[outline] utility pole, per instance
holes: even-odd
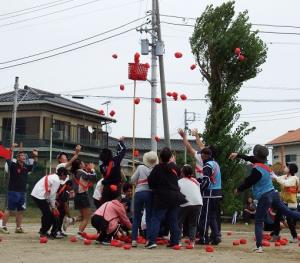
[[[191,123],[195,121],[196,121],[196,113],[194,112],[188,112],[186,108],[184,111],[184,128],[185,134],[188,130],[189,132],[189,122]],[[185,146],[184,157],[184,163],[188,162],[187,161],[187,150]]]
[[[165,79],[164,66],[164,62],[163,55],[159,55],[159,64],[160,76],[161,88],[162,108],[163,114],[164,132],[164,136],[165,142],[167,147],[171,148],[170,137],[169,126],[168,113],[166,95]],[[162,44],[162,39],[160,21],[159,7],[159,3],[158,0],[155,0],[156,4],[155,8],[156,10],[155,15],[156,13],[157,32],[158,42]]]
[[[11,146],[13,146],[15,142],[16,126],[16,118],[18,102],[18,97],[19,81],[19,77],[15,77],[14,92],[14,100],[12,116],[11,134]],[[11,160],[13,160],[14,152],[14,147],[12,147],[12,153]]]
[[[112,101],[106,101],[100,105],[106,105],[106,114],[108,117],[108,107],[111,102]],[[108,130],[108,125],[106,122],[106,133]]]
[[[151,150],[157,152],[157,143],[155,139],[155,137],[157,134],[157,105],[154,100],[156,98],[157,90],[157,66],[156,45],[157,41],[156,28],[157,28],[156,15],[155,11],[156,9],[156,0],[152,0],[152,29],[153,31],[151,35],[152,39],[151,58]]]

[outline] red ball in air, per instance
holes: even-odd
[[[175,58],[181,58],[183,56],[181,52],[177,52],[173,55],[175,55]]]
[[[159,103],[157,104],[161,103],[161,99],[160,98],[156,98],[154,99],[155,103]]]
[[[238,57],[238,60],[241,61],[241,62],[245,60],[245,58],[241,53]]]
[[[109,113],[112,118],[115,114],[115,111],[113,110],[111,111],[109,112],[111,113]]]
[[[178,97],[178,93],[177,92],[173,92],[172,95],[174,97]]]
[[[120,86],[120,90],[123,91],[125,90],[125,87],[122,83]]]
[[[242,50],[238,47],[236,48],[235,49],[235,53],[238,57],[240,55],[241,51]]]
[[[184,94],[183,94],[181,95],[180,96],[181,100],[185,101],[187,98],[188,97]]]
[[[134,157],[139,157],[139,151],[138,150],[134,150]]]
[[[135,98],[134,101],[134,102],[137,106],[140,102],[140,98]]]
[[[99,115],[104,116],[105,115],[104,110],[99,110],[98,114],[99,112]]]
[[[148,70],[150,68],[150,64],[149,63],[145,63],[145,66]]]
[[[112,58],[117,59],[118,57],[118,55],[117,54],[114,54],[113,53]]]
[[[176,97],[173,97],[174,101],[177,101],[178,99],[177,95]]]
[[[160,141],[160,137],[159,136],[155,136],[155,141],[158,142]]]
[[[173,93],[172,92],[168,92],[165,94],[169,97],[172,97]]]
[[[194,70],[196,68],[196,64],[192,64],[190,67],[191,70]]]

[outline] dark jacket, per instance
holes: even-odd
[[[187,202],[184,195],[180,191],[178,184],[179,175],[177,172],[177,166],[173,163],[160,163],[154,167],[150,174],[148,178],[148,182],[149,186],[153,191],[153,204],[154,208],[159,209],[165,209],[177,207],[182,204]]]
[[[113,165],[111,171],[109,175],[106,175],[108,164],[104,164],[104,163],[100,165],[100,171],[102,175],[104,178],[102,182],[102,183],[105,187],[105,185],[119,184],[121,181],[121,169],[120,165],[122,160],[124,157],[126,152],[126,148],[123,142],[121,141],[119,141],[117,151],[117,155],[113,157],[112,162],[113,160]]]

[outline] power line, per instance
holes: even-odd
[[[241,116],[250,115],[266,114],[271,113],[282,112],[287,111],[300,110],[300,108],[293,108],[289,109],[285,109],[273,111],[261,112],[248,113],[240,114]]]
[[[300,26],[288,25],[269,24],[259,23],[249,23],[252,25],[257,26],[268,27],[283,28],[287,28],[300,29]],[[197,18],[193,17],[187,17],[174,15],[160,14],[162,17],[177,18],[185,20],[197,20]]]
[[[43,60],[57,56],[71,52],[96,44],[112,38],[125,34],[131,31],[136,30],[135,26],[134,28],[129,29],[119,33],[113,35],[96,41],[77,47],[64,51],[63,51],[50,55],[40,58],[24,62],[8,66],[2,67],[1,66],[0,70],[2,70],[19,66],[24,65],[35,62]]]
[[[300,113],[300,111],[294,111],[292,112],[284,113],[280,113],[268,115],[256,116],[254,116],[254,117],[258,118],[257,117],[261,118],[262,117],[269,117],[283,115],[288,115],[298,113]],[[244,116],[241,118],[245,119],[243,118],[253,118],[253,116]]]
[[[111,29],[100,33],[71,43],[67,44],[51,49],[44,51],[39,52],[34,54],[18,58],[2,62],[0,62],[0,65],[7,64],[13,62],[22,60],[33,57],[37,56],[51,52],[68,47],[74,45],[78,44],[85,41],[98,37],[117,30],[131,24],[143,19],[147,17],[148,16],[144,16],[144,17],[136,19],[117,27]]]
[[[287,32],[271,31],[256,30],[252,30],[251,32],[255,32],[265,34],[271,34],[288,35],[300,35],[300,33],[296,32]],[[161,23],[171,25],[187,27],[194,27],[192,28],[196,27],[194,25],[186,24],[175,23],[171,22],[161,21]]]
[[[18,13],[25,11],[30,10],[44,6],[45,6],[55,3],[63,1],[66,1],[64,0],[56,0],[58,1],[54,1],[43,4],[38,5],[23,9],[10,12],[6,13],[0,14],[0,16],[4,16],[13,14]]]
[[[97,2],[102,1],[104,0],[91,0],[93,1],[89,1],[89,2],[77,5],[63,9],[59,10],[49,13],[33,17],[16,21],[0,25],[0,28],[12,25],[17,24],[24,22],[33,20],[48,16],[55,14],[60,13],[73,9],[84,6]]]
[[[58,4],[56,0],[55,3],[55,4],[44,6],[40,8],[33,10],[21,13],[22,14],[16,14],[9,16],[0,18],[0,20],[4,20],[20,16],[25,15],[39,11],[46,9],[48,9],[56,6],[65,4],[69,2],[78,1],[76,0],[69,0],[61,2],[63,0],[60,0]],[[29,8],[32,9],[34,8]]]

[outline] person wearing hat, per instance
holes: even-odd
[[[137,246],[137,242],[138,230],[141,224],[142,214],[145,207],[146,215],[146,225],[147,229],[150,228],[150,224],[152,205],[152,192],[148,184],[148,178],[154,166],[158,165],[158,157],[155,151],[151,151],[143,154],[143,164],[138,166],[135,172],[131,178],[131,183],[136,185],[134,197],[134,210],[133,215],[132,238],[132,246],[135,247]],[[149,237],[149,231],[146,230],[147,240]]]
[[[273,179],[280,185],[281,191],[280,195],[283,202],[292,210],[297,211],[297,194],[299,190],[300,186],[299,179],[296,175],[298,171],[297,165],[293,163],[289,163],[291,164],[286,164],[286,167],[284,169],[285,175],[279,176],[273,175]],[[294,218],[286,217],[287,222],[292,238],[289,243],[298,243],[296,228],[296,221]],[[280,224],[282,216],[278,211],[274,221],[274,229],[272,238],[274,242],[280,239],[279,233],[280,235]]]
[[[221,241],[221,237],[220,228],[218,222],[218,215],[220,204],[222,197],[222,180],[220,168],[218,163],[213,159],[211,149],[208,147],[206,147],[201,150],[201,157],[203,161],[203,175],[198,179],[202,193],[203,199],[203,204],[200,215],[199,224],[199,230],[200,240],[197,242],[200,244],[209,244],[218,245]],[[208,235],[208,231],[209,227],[211,231],[210,238]]]
[[[57,221],[55,218],[59,217],[59,212],[56,206],[56,195],[62,181],[66,179],[68,175],[67,168],[62,167],[57,170],[57,172],[53,174],[47,175],[40,179],[35,185],[31,193],[32,198],[35,203],[42,213],[41,222],[41,227],[39,232],[41,237],[48,236],[48,232],[51,227],[53,231],[50,236],[52,238],[56,238],[55,234],[56,228],[55,224]]]
[[[262,245],[264,220],[268,212],[269,208],[274,208],[278,211],[283,215],[293,218],[300,219],[300,213],[291,210],[282,202],[278,193],[275,189],[273,185],[272,178],[272,171],[267,164],[267,157],[269,153],[268,149],[264,146],[260,145],[255,145],[253,151],[253,155],[252,160],[254,163],[253,167],[249,176],[245,178],[245,179],[235,191],[235,193],[239,193],[251,187],[252,187],[253,196],[258,201],[256,213],[255,218],[255,228],[256,246],[253,251],[259,253],[263,253]]]

